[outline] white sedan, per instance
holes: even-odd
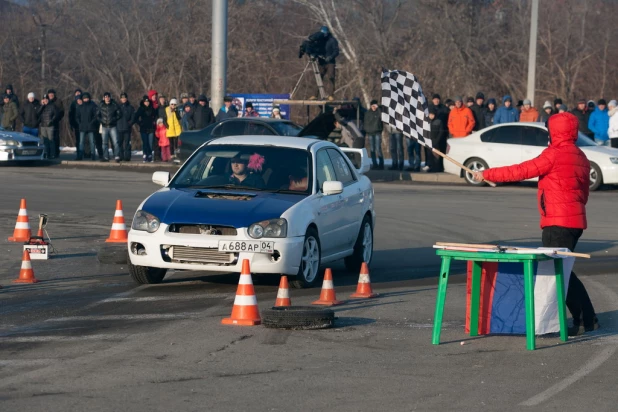
[[[332,143],[315,139],[283,136],[230,136],[209,141],[196,150],[171,180],[169,172],[154,172],[153,182],[165,186],[150,196],[139,206],[132,223],[128,243],[131,277],[139,284],[160,283],[168,269],[222,272],[240,272],[243,259],[249,259],[252,273],[283,274],[292,276],[292,285],[300,288],[317,283],[320,264],[344,259],[348,269],[357,271],[363,262],[370,264],[373,252],[373,232],[375,223],[374,196],[371,181],[363,174],[370,168],[365,149],[340,148]],[[356,167],[349,157],[355,158]]]
[[[506,123],[489,127],[462,138],[452,138],[448,140],[447,153],[451,157],[474,171],[481,171],[491,167],[507,166],[535,158],[548,146],[549,135],[544,123]],[[589,159],[591,165],[590,176],[590,190],[596,190],[603,184],[618,184],[618,149],[598,145],[592,140],[580,132],[576,143]],[[450,162],[444,161],[445,172],[457,175],[464,178],[470,185],[484,185],[484,182],[476,182],[471,175]]]

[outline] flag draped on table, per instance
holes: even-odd
[[[382,121],[392,126],[401,132],[406,136],[416,139],[420,144],[432,148],[432,143],[430,136],[430,126],[427,100],[423,93],[422,88],[416,77],[412,74],[404,71],[392,70],[393,71],[383,69],[381,78],[382,92],[382,97],[381,101],[382,109]]]

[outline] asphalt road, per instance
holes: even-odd
[[[148,174],[123,171],[33,167],[29,168],[0,168],[0,214],[0,346],[0,406],[3,411],[42,410],[237,410],[249,407],[255,410],[477,410],[614,411],[618,398],[615,388],[615,371],[618,366],[618,282],[615,278],[618,255],[615,215],[618,191],[592,193],[588,208],[589,224],[577,250],[593,254],[593,260],[576,262],[576,270],[588,288],[604,328],[590,335],[562,345],[556,337],[539,338],[537,351],[527,353],[523,336],[468,338],[463,332],[465,287],[462,276],[455,276],[448,295],[441,346],[430,345],[438,263],[431,245],[440,241],[541,245],[534,188],[517,186],[480,189],[464,187],[376,184],[377,227],[371,277],[379,299],[350,303],[336,308],[337,328],[321,331],[277,331],[259,327],[228,327],[219,324],[230,313],[238,276],[182,272],[171,273],[161,285],[135,287],[122,265],[98,265],[95,253],[109,233],[116,199],[122,199],[128,222],[140,202],[156,188]],[[58,253],[50,261],[32,262],[39,285],[12,285],[20,269],[21,248],[5,240],[12,232],[21,197],[27,198],[31,224],[39,213],[49,214],[48,232]],[[254,279],[260,309],[273,305],[278,279],[261,277]],[[341,265],[333,265],[338,298],[345,298],[354,290],[357,274],[346,273]],[[292,290],[293,304],[310,304],[320,290]]]

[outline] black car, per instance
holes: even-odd
[[[332,114],[324,114],[319,116],[311,122],[304,128],[288,120],[283,119],[263,118],[239,118],[227,119],[209,126],[201,130],[189,131],[183,131],[179,137],[180,143],[179,145],[180,149],[177,156],[179,161],[183,162],[190,157],[192,153],[204,143],[215,138],[236,135],[269,135],[292,136],[309,136],[323,139],[327,138],[334,128],[334,118]]]

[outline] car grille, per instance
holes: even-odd
[[[236,228],[226,226],[212,225],[179,224],[171,224],[168,230],[171,233],[194,234],[208,235],[219,236],[236,236],[237,232]]]
[[[175,262],[192,263],[209,263],[225,265],[229,265],[234,264],[237,259],[236,253],[220,252],[215,248],[205,248],[181,246],[171,246],[169,253],[171,260]]]
[[[38,142],[34,141],[24,141],[23,143],[22,141],[22,146],[25,147],[36,147],[40,144]]]
[[[37,149],[17,149],[16,148],[15,153],[17,156],[41,156],[43,152],[43,150],[41,149],[35,150]],[[36,150],[36,153],[32,153],[24,154],[24,150],[29,150],[33,151]]]

